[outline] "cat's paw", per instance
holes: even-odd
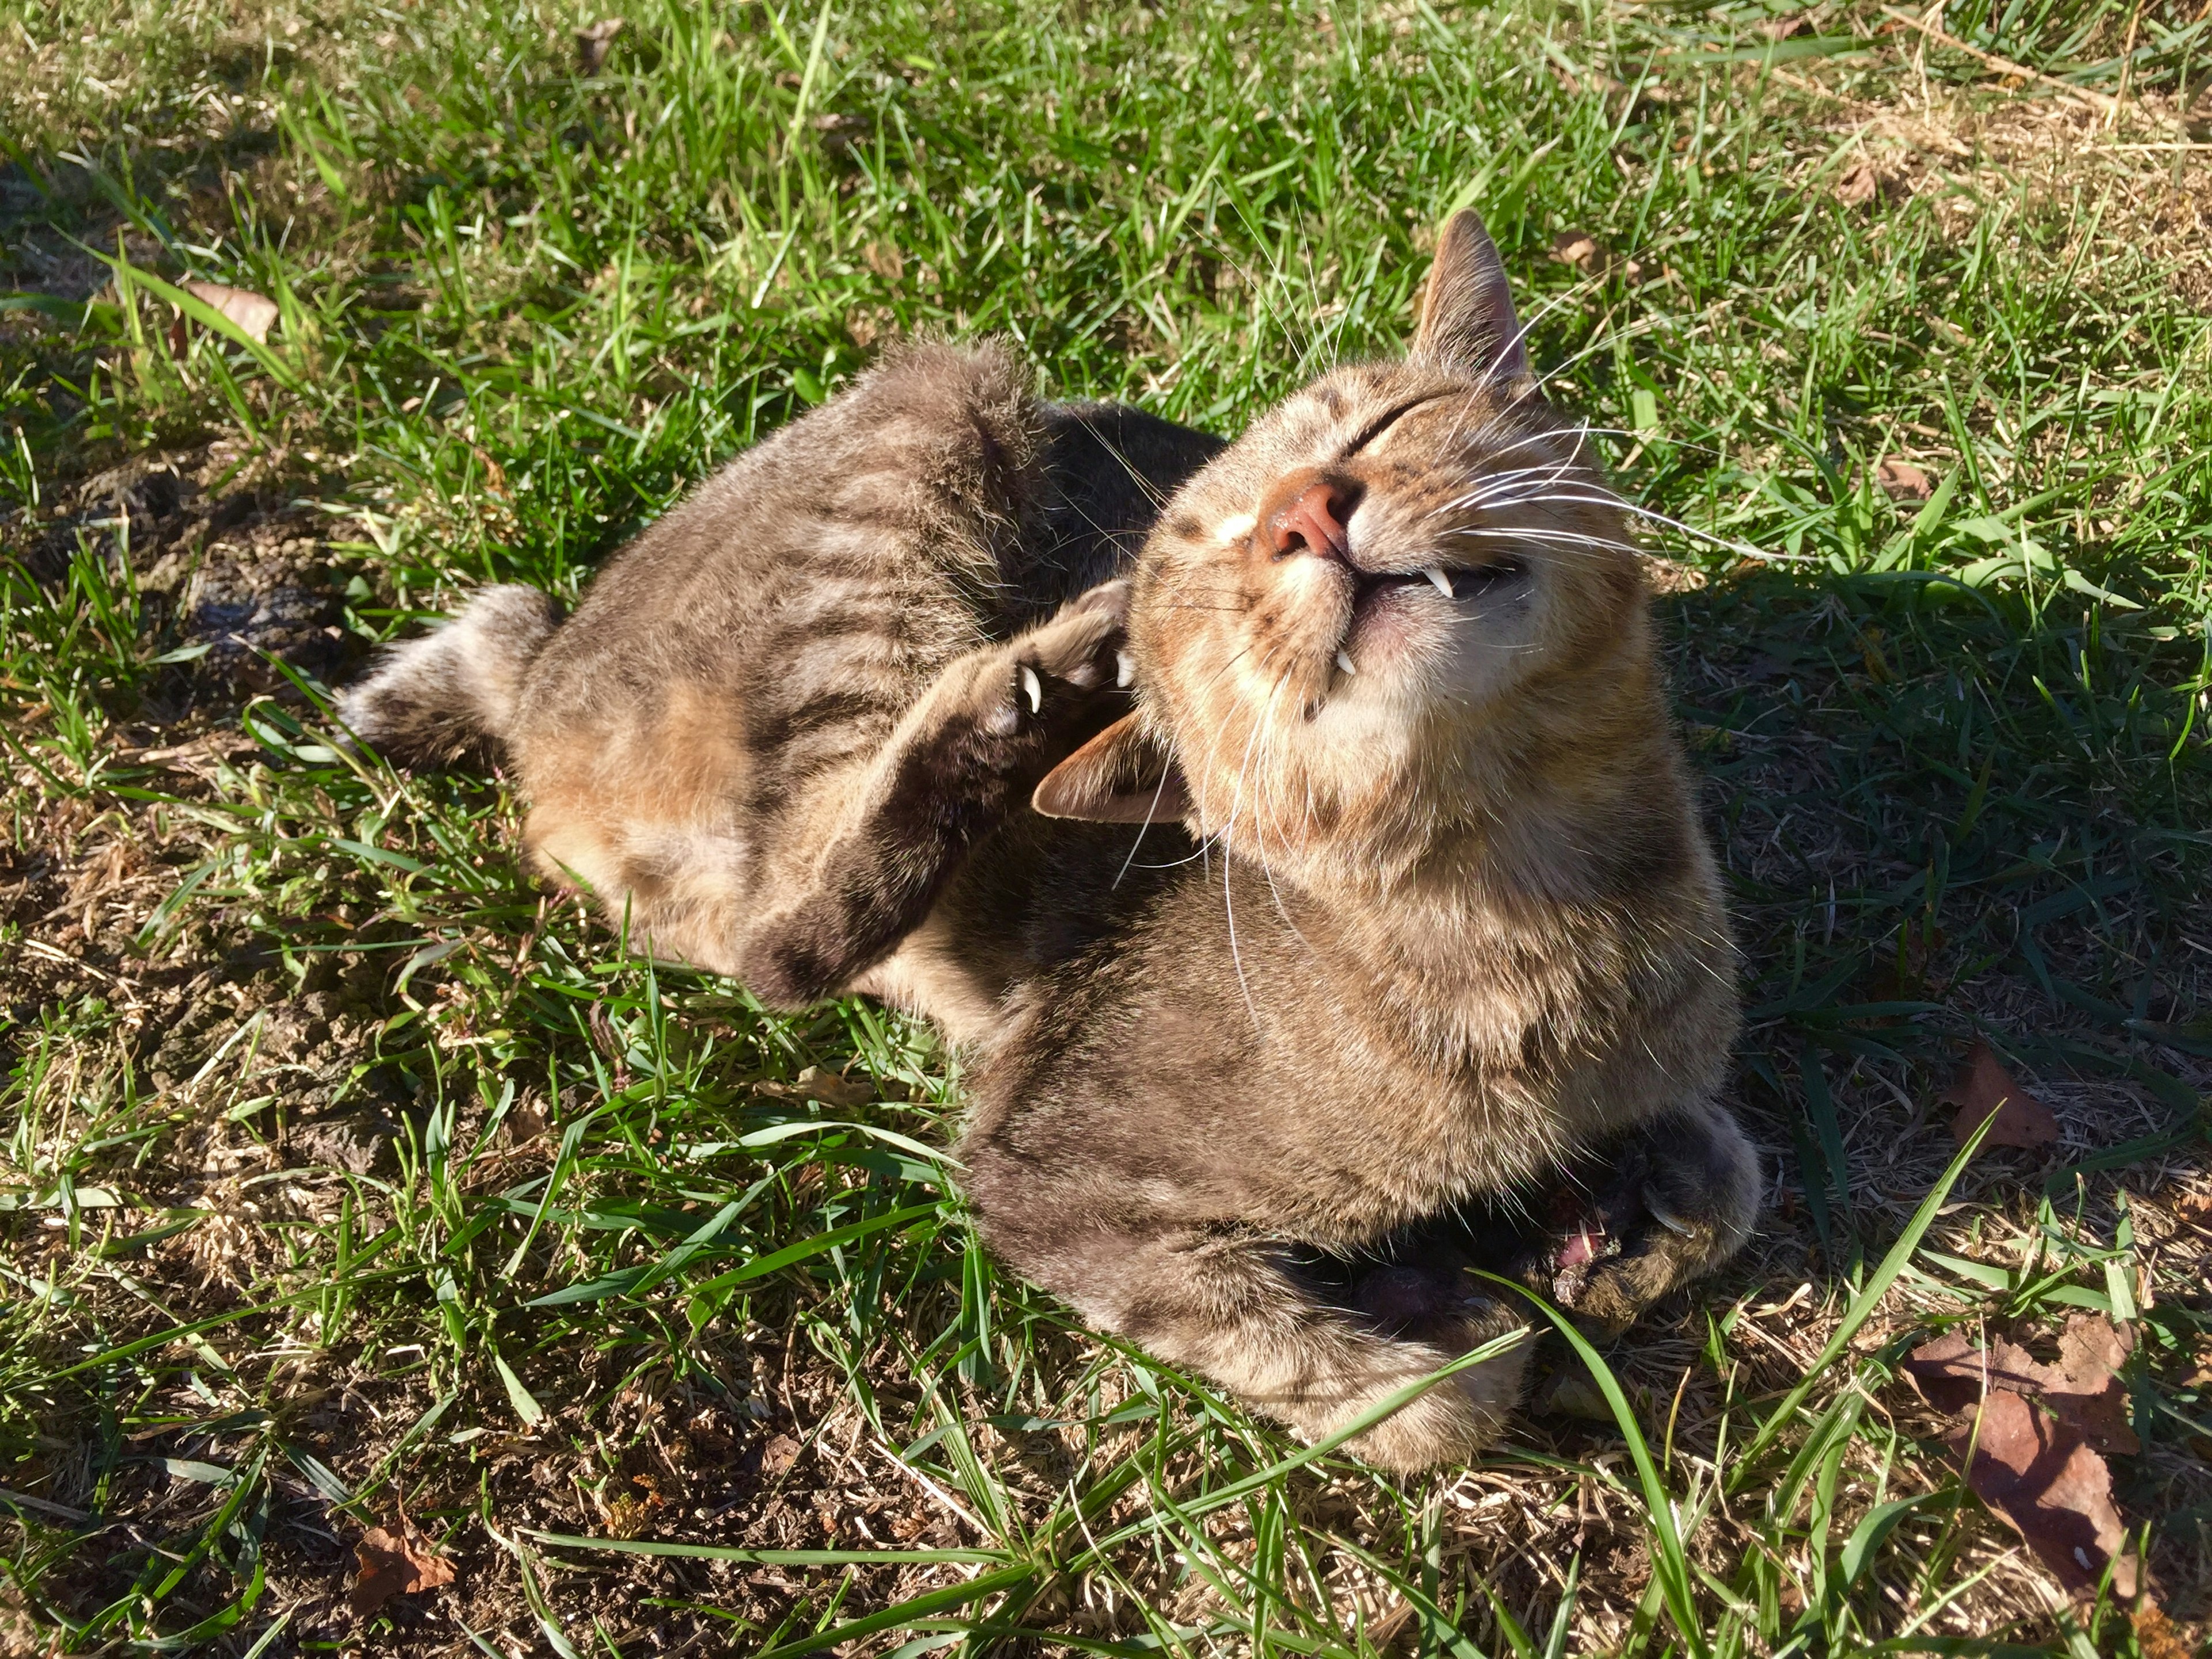
[[[1132,685],[1134,668],[1125,643],[1129,584],[1119,580],[1093,589],[1073,601],[1051,620],[1017,637],[1008,647],[1010,662],[1000,697],[986,719],[985,727],[995,736],[1010,737],[1030,731],[1044,731],[1068,744],[1093,733],[1121,709],[1112,707]]]
[[[1704,1123],[1685,1126],[1677,1145],[1663,1149],[1650,1144],[1632,1148],[1613,1165],[1608,1180],[1593,1188],[1571,1183],[1556,1194],[1549,1221],[1549,1245],[1540,1260],[1525,1264],[1519,1276],[1571,1312],[1586,1332],[1601,1338],[1618,1335],[1661,1297],[1733,1255],[1748,1235],[1759,1196],[1757,1166],[1732,1121],[1721,1121],[1725,1134]]]

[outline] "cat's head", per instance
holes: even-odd
[[[1626,514],[1605,485],[1584,431],[1548,405],[1535,386],[1498,251],[1475,215],[1461,212],[1445,228],[1428,278],[1418,332],[1405,359],[1334,370],[1287,400],[1189,481],[1164,507],[1140,557],[1128,627],[1139,688],[1139,710],[1080,750],[1038,787],[1038,809],[1074,817],[1178,817],[1282,871],[1354,860],[1371,868],[1416,858],[1455,827],[1500,817],[1500,791],[1613,739],[1623,717],[1649,707],[1650,668],[1642,579]],[[1179,769],[1157,791],[1163,750]]]

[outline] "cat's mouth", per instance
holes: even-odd
[[[1407,571],[1368,572],[1352,567],[1352,601],[1349,622],[1336,655],[1337,668],[1352,675],[1358,672],[1352,652],[1363,635],[1387,625],[1393,613],[1411,604],[1425,604],[1433,597],[1458,602],[1497,595],[1526,574],[1527,568],[1520,560],[1504,558],[1474,566],[1437,563]]]

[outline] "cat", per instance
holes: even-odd
[[[614,560],[566,624],[530,590],[491,589],[442,631],[399,647],[343,707],[353,731],[399,760],[434,763],[486,745],[508,757],[531,803],[524,841],[540,869],[588,884],[653,951],[737,976],[771,1003],[865,991],[928,1017],[963,1051],[971,1114],[958,1147],[964,1191],[985,1243],[1094,1324],[1211,1377],[1310,1439],[1330,1434],[1493,1338],[1502,1351],[1458,1370],[1346,1443],[1371,1462],[1408,1471],[1468,1457],[1496,1437],[1524,1387],[1528,1310],[1469,1268],[1504,1267],[1607,1333],[1741,1248],[1756,1219],[1759,1164],[1719,1097],[1738,1020],[1733,945],[1667,704],[1629,514],[1532,375],[1502,263],[1479,217],[1460,213],[1442,231],[1408,355],[1327,373],[1227,446],[1127,409],[1039,402],[994,347],[909,346],[727,469]]]

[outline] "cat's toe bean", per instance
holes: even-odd
[[[1017,685],[1012,695],[985,709],[978,723],[981,731],[991,738],[1004,738],[1013,737],[1020,731],[1023,720]]]

